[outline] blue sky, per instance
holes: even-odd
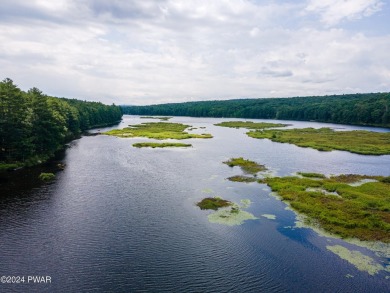
[[[2,0],[0,12],[0,70],[2,78],[9,77],[25,91],[34,86],[51,95],[121,104],[152,104],[157,103],[238,98],[282,97],[390,91],[390,2],[378,0],[288,0],[126,0]]]

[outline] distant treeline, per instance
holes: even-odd
[[[65,143],[77,137],[84,131],[91,128],[113,124],[121,120],[122,113],[120,107],[113,105],[109,106],[96,102],[89,102],[72,99],[57,98],[44,95],[39,89],[33,88],[26,92],[23,91],[16,86],[11,79],[4,79],[0,84],[0,165],[12,164],[16,163],[20,165],[32,165],[46,160],[53,156],[55,152],[63,148]]]
[[[366,125],[390,127],[390,93],[371,93],[369,94],[355,94],[312,97],[279,98],[257,99],[242,99],[219,101],[208,101],[164,104],[147,106],[121,106],[123,114],[144,115],[184,116],[201,117],[223,117],[246,118],[271,119],[311,121],[326,122],[344,124]]]

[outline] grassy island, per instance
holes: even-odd
[[[219,208],[228,207],[232,205],[232,202],[228,201],[218,197],[207,197],[209,198],[205,198],[201,201],[197,203],[197,205],[200,209],[205,210],[205,209],[218,210]]]
[[[191,144],[177,143],[159,143],[149,142],[146,142],[142,143],[134,143],[133,146],[139,148],[149,147],[152,148],[163,148],[180,147],[192,147],[192,145]]]
[[[39,179],[46,182],[49,181],[53,180],[55,178],[55,174],[53,173],[42,173],[39,175]]]
[[[364,155],[381,155],[390,154],[390,133],[382,133],[366,131],[335,131],[329,128],[313,129],[315,128],[306,128],[302,129],[298,129],[251,131],[247,133],[248,136],[260,139],[269,139],[275,142],[287,143],[294,144],[301,147],[308,147],[323,151],[341,150]]]
[[[256,182],[258,179],[254,177],[239,175],[235,175],[237,176],[233,176],[226,179],[233,182],[242,182],[247,183]]]
[[[103,133],[109,135],[126,138],[137,137],[144,137],[161,140],[168,139],[177,139],[204,138],[212,138],[212,135],[208,134],[190,134],[184,130],[191,126],[178,123],[152,122],[148,123],[145,123],[133,125],[122,129],[116,129]]]
[[[305,215],[310,224],[317,224],[327,231],[345,238],[353,237],[362,240],[368,240],[379,241],[390,243],[390,184],[388,183],[389,177],[356,175],[341,175],[328,178],[319,178],[319,176],[315,178],[283,177],[266,178],[262,180],[296,211]]]
[[[139,118],[144,119],[158,119],[162,121],[167,121],[173,117],[164,117],[148,116],[142,116]]]
[[[228,165],[229,167],[240,166],[243,171],[244,172],[248,174],[255,174],[259,172],[267,170],[267,168],[263,165],[261,165],[253,161],[247,160],[241,157],[237,158],[231,158],[230,160],[223,162],[223,163]]]
[[[237,128],[256,129],[261,129],[279,127],[284,127],[288,125],[284,124],[269,123],[261,122],[241,121],[226,121],[228,122],[223,122],[216,124],[215,125],[215,126],[219,126],[233,128]]]

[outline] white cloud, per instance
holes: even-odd
[[[126,1],[87,0],[82,2],[69,0],[56,2],[39,0],[34,2],[18,0],[5,0],[6,4],[0,15],[0,66],[3,78],[9,77],[25,89],[35,86],[48,94],[120,103],[143,104],[190,100],[201,100],[223,98],[288,96],[369,91],[386,91],[390,87],[389,74],[390,62],[387,57],[390,47],[390,34],[373,37],[339,28],[326,29],[306,20],[300,13],[307,3],[298,1],[285,4],[270,0],[260,2],[241,0],[189,1],[158,0]],[[321,11],[311,0],[312,13],[324,13],[330,4]],[[360,9],[359,16],[373,8],[375,0],[371,5]]]
[[[320,14],[322,22],[329,26],[333,26],[344,20],[359,19],[363,17],[367,17],[381,10],[384,3],[379,0],[309,0],[306,9],[307,12],[312,12]]]

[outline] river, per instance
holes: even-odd
[[[388,292],[390,287],[390,273],[383,270],[374,275],[360,270],[328,249],[327,245],[340,245],[368,256],[385,266],[389,264],[389,258],[377,256],[370,250],[330,237],[325,237],[308,228],[294,228],[295,214],[286,208],[286,204],[275,198],[265,184],[229,182],[226,177],[242,174],[237,167],[231,168],[221,162],[233,157],[243,157],[265,165],[274,175],[285,176],[299,171],[329,174],[357,174],[390,176],[390,156],[364,156],[341,151],[326,152],[246,137],[246,130],[217,127],[212,124],[233,119],[174,117],[169,121],[188,124],[198,128],[194,133],[211,133],[215,138],[185,140],[194,147],[186,149],[140,149],[132,147],[132,143],[149,141],[143,138],[128,139],[102,135],[83,137],[70,143],[61,161],[67,166],[56,174],[56,179],[49,183],[40,183],[36,178],[43,167],[20,172],[19,181],[8,182],[3,178],[0,190],[0,276],[49,276],[52,282],[42,283],[0,284],[0,292]],[[245,221],[242,225],[230,226],[208,222],[210,212],[201,210],[194,204],[209,195],[218,196],[238,203],[245,198],[253,202],[246,210],[259,219]],[[282,121],[296,127],[333,127],[339,130],[364,129],[375,131],[389,131],[384,129],[306,122]],[[120,125],[105,130],[153,120],[148,120],[126,115]],[[275,219],[263,217],[264,213],[274,215]]]

